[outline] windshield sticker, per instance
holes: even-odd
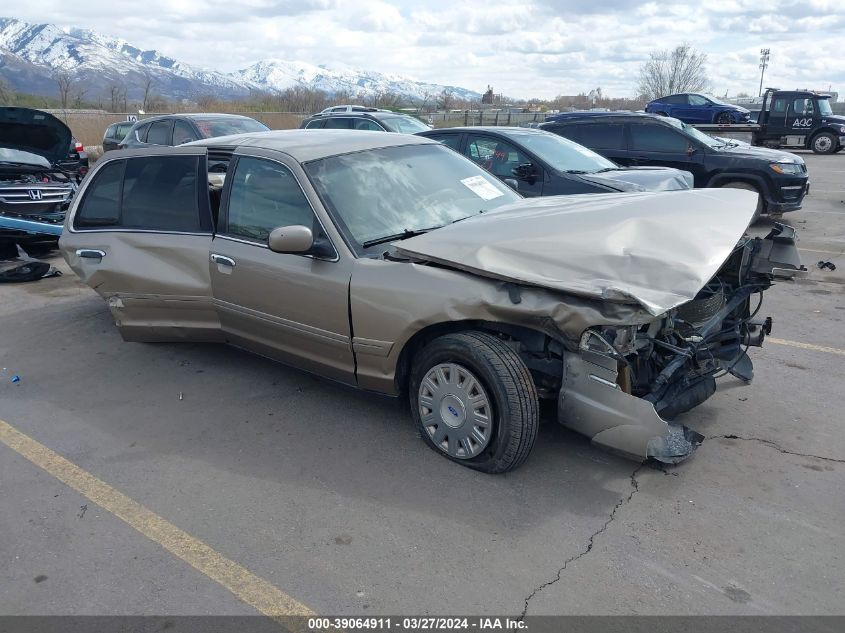
[[[467,178],[461,180],[462,185],[463,184],[479,197],[485,200],[490,200],[504,195],[503,192],[498,189],[491,183],[482,176],[476,176]]]

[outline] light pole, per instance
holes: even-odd
[[[759,67],[761,71],[760,88],[759,86],[758,96],[761,96],[762,94],[763,79],[766,68],[767,68],[770,55],[770,48],[766,48],[760,50],[760,62]]]

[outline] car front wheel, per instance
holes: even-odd
[[[463,332],[442,336],[430,342],[416,355],[411,372],[409,394],[413,418],[422,437],[431,448],[458,463],[486,473],[502,473],[520,466],[528,456],[536,439],[538,424],[538,400],[532,377],[520,357],[499,338],[482,332]]]
[[[733,121],[731,114],[727,112],[723,112],[718,114],[715,122],[718,124],[731,124]]]

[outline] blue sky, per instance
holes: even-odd
[[[650,51],[687,42],[709,56],[708,71],[716,94],[756,93],[759,81],[758,57],[761,46],[772,49],[766,85],[838,90],[845,100],[845,2],[826,0],[744,0],[690,3],[613,0],[586,2],[582,0],[435,1],[395,2],[384,0],[337,1],[331,0],[148,0],[141,4],[98,0],[75,2],[40,0],[29,7],[16,3],[10,17],[92,29],[163,53],[192,64],[227,71],[242,68],[267,57],[372,70],[483,91],[488,84],[508,96],[550,98],[560,94],[576,94],[600,87],[605,95],[634,96],[639,66]]]

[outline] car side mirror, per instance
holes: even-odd
[[[304,253],[310,250],[314,244],[314,237],[311,229],[302,225],[293,225],[289,226],[277,227],[271,231],[268,237],[268,245],[271,250],[278,253]]]
[[[536,181],[537,175],[537,168],[531,163],[522,163],[512,170],[512,172],[517,179],[527,181],[532,184]]]
[[[694,155],[697,151],[697,148],[690,144],[687,149],[687,155],[690,156]]]
[[[519,187],[519,183],[517,179],[513,178],[505,178],[504,177],[503,182],[510,187],[515,190],[518,191]]]

